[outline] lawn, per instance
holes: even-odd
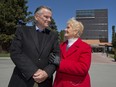
[[[10,53],[0,53],[0,57],[10,57]]]

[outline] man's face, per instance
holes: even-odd
[[[44,28],[48,27],[51,21],[52,14],[51,11],[50,11],[47,9],[43,8],[42,10],[41,8],[41,13],[37,13],[35,16],[35,18],[38,22],[38,26],[39,26],[44,29]]]

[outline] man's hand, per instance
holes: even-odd
[[[46,80],[48,76],[48,75],[44,70],[38,69],[37,72],[35,72],[34,76],[33,74],[33,79],[38,83],[40,83]]]
[[[59,66],[60,62],[60,57],[52,53],[50,54],[49,63],[51,63],[55,65]]]

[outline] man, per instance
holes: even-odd
[[[14,69],[11,79],[9,83],[8,87],[33,87],[34,83],[36,82],[38,85],[38,87],[52,87],[53,74],[56,69],[56,66],[52,64],[49,63],[49,61],[50,53],[59,54],[59,50],[58,37],[57,33],[54,32],[47,29],[51,21],[52,13],[51,9],[45,6],[41,6],[37,8],[34,15],[35,21],[35,26],[31,27],[23,26],[18,28],[16,31],[14,40],[12,41],[10,53],[11,53],[11,58],[14,63],[16,66]]]

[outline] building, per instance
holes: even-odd
[[[106,46],[112,46],[111,45],[111,44],[109,45],[108,40],[108,9],[92,9],[90,10],[76,10],[76,20],[81,21],[83,23],[84,27],[84,31],[81,37],[84,41],[91,45],[93,49],[99,49],[96,51],[104,51]],[[97,43],[92,43],[92,42],[96,42]]]

